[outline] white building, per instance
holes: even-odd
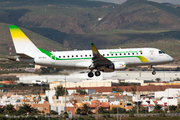
[[[168,89],[164,90],[166,91],[162,91],[154,92],[155,96],[155,98],[166,98],[168,97],[171,98],[169,97],[173,98],[177,98],[180,94],[180,89],[178,88],[170,88]]]

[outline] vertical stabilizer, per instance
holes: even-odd
[[[14,25],[10,25],[9,27],[12,38],[16,52],[16,54],[22,57],[25,56],[23,57],[29,58],[27,57],[34,58],[37,54],[41,54],[40,50],[33,44],[30,40],[18,27]]]

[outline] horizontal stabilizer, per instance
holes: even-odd
[[[20,58],[27,59],[33,59],[33,57],[31,57],[25,54],[21,54],[17,53],[17,54]]]
[[[18,57],[19,56],[7,56],[6,55],[7,59],[14,61],[16,61]]]

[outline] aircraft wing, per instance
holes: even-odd
[[[93,62],[93,66],[95,67],[104,65],[108,65],[108,64],[112,63],[112,62],[100,54],[99,52],[93,43],[91,43],[92,50],[93,56],[92,60]]]

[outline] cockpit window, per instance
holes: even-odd
[[[161,51],[159,51],[159,54],[165,54],[165,52]]]

